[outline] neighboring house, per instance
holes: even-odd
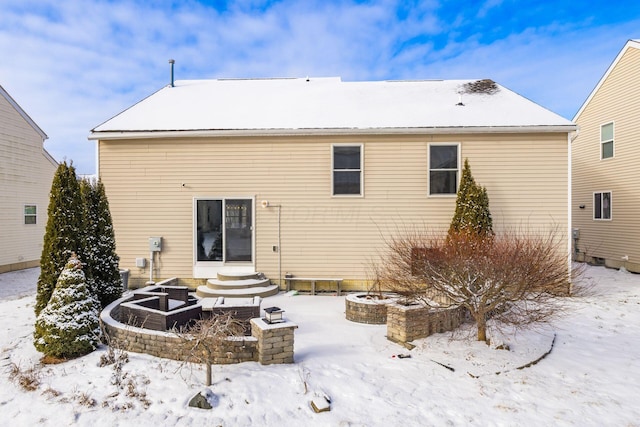
[[[631,271],[640,272],[640,197],[638,190],[640,177],[640,40],[629,40],[622,49],[577,113],[574,120],[579,127],[578,135],[572,143],[572,171],[573,199],[574,255],[576,259],[617,268],[624,267]]]
[[[58,164],[43,147],[43,143],[47,136],[5,90],[0,85],[0,273],[38,266],[42,250],[43,239],[47,218],[47,210],[52,179]]]
[[[121,268],[131,269],[130,281],[135,287],[150,278],[178,277],[185,285],[214,277],[218,271],[259,271],[280,284],[285,273],[306,277],[343,277],[345,288],[364,288],[370,265],[382,256],[386,238],[418,225],[441,230],[448,227],[454,212],[457,187],[464,159],[468,157],[475,180],[487,188],[495,229],[557,230],[564,242],[569,263],[569,139],[576,125],[490,80],[342,82],[338,77],[301,79],[276,79],[179,81],[164,88],[93,129],[88,139],[97,140],[99,174],[105,185],[113,219]],[[154,255],[154,272],[150,273],[148,260],[142,269],[135,266],[150,255],[149,237],[162,237],[161,250]]]

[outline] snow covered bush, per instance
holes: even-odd
[[[37,284],[37,292],[35,308],[36,316],[40,313],[48,303],[58,278],[72,252],[82,254],[80,250],[82,246],[80,230],[82,226],[82,205],[79,186],[73,165],[62,162],[56,170],[52,183],[48,208],[48,216],[40,261],[40,273]]]
[[[88,289],[80,260],[73,254],[58,279],[55,288],[47,305],[39,314],[36,319],[34,338],[34,344],[37,350],[48,356],[59,358],[72,358],[86,354],[98,347],[100,333],[99,318],[100,305]]]
[[[115,251],[115,236],[108,202],[102,181],[92,182],[85,179],[80,184],[82,198],[84,225],[82,231],[83,235],[84,259],[86,266],[88,282],[92,291],[100,302],[101,306],[104,307],[122,296],[122,281],[119,271],[119,258]]]
[[[469,233],[483,235],[490,235],[493,233],[492,226],[492,218],[489,209],[489,200],[486,189],[475,182],[467,159],[465,159],[460,185],[457,195],[455,212],[450,226],[449,233]]]

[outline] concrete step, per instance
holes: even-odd
[[[212,289],[246,289],[256,287],[264,287],[270,285],[270,280],[267,278],[258,279],[252,278],[247,279],[229,280],[209,279],[206,286]]]
[[[233,281],[253,279],[263,279],[266,277],[262,273],[258,272],[239,272],[227,271],[217,272],[217,280],[222,281]]]
[[[199,286],[196,290],[196,296],[203,298],[219,297],[238,298],[248,298],[258,296],[262,298],[275,295],[280,291],[277,285],[267,285],[269,286],[264,286],[245,288],[237,288],[215,289],[208,286]]]

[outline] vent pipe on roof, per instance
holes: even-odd
[[[169,59],[170,69],[170,86],[173,87],[174,87],[174,68],[175,60],[173,59]]]

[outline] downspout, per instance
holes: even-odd
[[[578,126],[572,136],[571,133],[567,133],[568,147],[568,217],[569,221],[567,234],[568,238],[567,240],[568,250],[567,249],[568,256],[569,286],[569,295],[573,293],[572,268],[574,244],[573,239],[573,232],[572,201],[572,144],[579,134],[579,127]]]

